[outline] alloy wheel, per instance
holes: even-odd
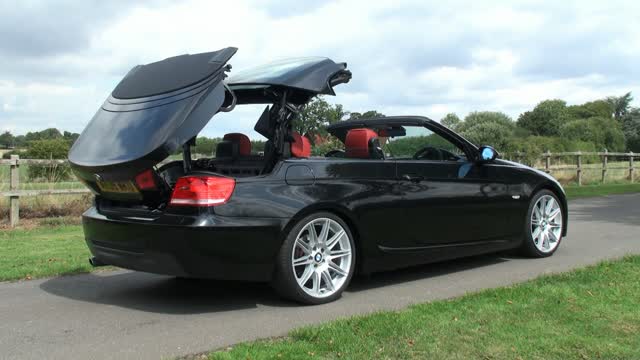
[[[346,231],[337,221],[327,218],[317,218],[305,225],[296,237],[291,256],[293,272],[298,285],[304,292],[313,297],[318,298],[328,297],[340,290],[349,276],[353,254],[350,240]]]
[[[543,253],[548,253],[553,251],[558,245],[561,239],[562,227],[562,213],[560,205],[554,197],[550,195],[543,195],[536,201],[531,214],[531,235],[536,248]]]

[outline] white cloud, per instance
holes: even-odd
[[[472,3],[465,1],[338,1],[309,4],[243,0],[227,2],[222,6],[215,2],[200,0],[158,2],[130,5],[94,26],[68,27],[83,32],[82,36],[69,36],[70,41],[79,41],[78,47],[56,41],[40,56],[0,57],[0,68],[11,70],[0,74],[0,130],[9,129],[19,133],[55,126],[66,130],[81,131],[113,87],[132,66],[179,54],[216,50],[228,46],[238,46],[240,52],[230,61],[237,70],[282,57],[320,55],[347,62],[354,75],[351,82],[336,89],[338,96],[328,100],[343,104],[347,110],[362,111],[373,109],[389,114],[416,114],[438,119],[450,111],[462,116],[473,110],[503,111],[514,117],[546,98],[562,98],[573,104],[639,89],[640,77],[636,69],[640,48],[640,36],[635,17],[640,7],[637,3],[584,1],[574,2],[543,1]],[[238,120],[207,126],[205,133],[218,135],[237,124],[240,131],[249,132],[260,111],[256,108],[236,111],[227,116]],[[12,33],[4,34],[0,26],[0,39],[11,39]],[[86,15],[84,6],[74,18]],[[21,49],[27,54],[39,53],[33,49]],[[8,16],[13,14],[0,13],[0,23]],[[36,5],[45,8],[53,6],[44,2]]]

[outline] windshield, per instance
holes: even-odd
[[[458,147],[441,136],[424,127],[418,126],[405,126],[406,135],[395,137],[388,137],[380,136],[378,139],[387,158],[402,159],[420,159],[443,160],[457,161],[465,158],[464,152]]]
[[[356,150],[368,147],[364,153],[358,152],[357,158],[375,160],[385,159],[406,160],[451,161],[467,161],[466,156],[462,148],[444,137],[423,126],[414,126],[408,125],[398,126],[378,125],[369,129],[374,135],[374,139],[370,140],[367,144],[351,145]],[[346,144],[337,137],[332,136],[327,140],[323,139],[319,146],[316,139],[312,153],[320,155],[324,153],[324,157],[348,158],[353,157],[354,152],[350,150]],[[337,133],[347,134],[351,131],[356,131],[363,128],[354,128]]]

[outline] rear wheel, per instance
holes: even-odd
[[[561,205],[557,197],[553,192],[546,190],[542,190],[534,195],[529,206],[525,230],[525,237],[522,249],[525,254],[534,257],[546,257],[552,255],[557,249],[561,242],[563,222],[563,214]]]
[[[351,233],[346,223],[332,213],[320,212],[308,216],[300,220],[290,231],[286,238],[278,255],[276,272],[273,283],[275,289],[284,297],[307,304],[318,304],[330,302],[340,297],[352,278],[355,266],[355,247]]]

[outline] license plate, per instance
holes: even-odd
[[[100,189],[104,192],[115,193],[138,193],[138,190],[135,185],[131,181],[125,182],[104,182],[98,181],[97,184]]]

